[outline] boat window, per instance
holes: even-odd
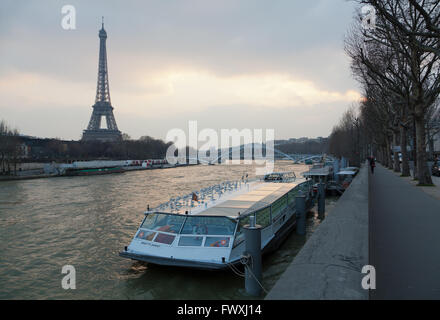
[[[141,227],[142,228],[170,233],[177,233],[179,232],[184,220],[185,220],[185,216],[153,213],[154,214],[148,214],[145,219]]]
[[[206,217],[188,216],[186,221],[182,230],[182,234],[189,234],[212,235],[233,235],[235,228],[235,222],[227,218],[223,217]]]
[[[271,224],[270,209],[270,207],[263,209],[256,212],[256,222],[257,224],[262,226],[262,228],[264,228]]]
[[[296,200],[295,199],[298,194],[299,190],[296,188],[293,189],[293,190],[288,193],[288,198],[289,204],[295,203]]]
[[[196,247],[197,246],[201,246],[203,241],[203,237],[201,237],[181,236],[179,242],[178,246],[192,246]]]
[[[250,216],[254,216],[254,214],[251,214],[251,215],[244,217],[246,218],[241,218],[239,221],[239,228],[242,229],[245,225],[249,225],[250,223]]]
[[[157,236],[154,240],[154,242],[156,242],[171,245],[173,242],[176,236],[168,234],[160,233],[159,232]]]
[[[205,245],[203,246],[208,247],[229,247],[230,239],[230,237],[206,237]]]
[[[287,198],[288,197],[284,196],[272,204],[272,219],[276,218],[279,214],[280,215],[287,205]]]
[[[156,232],[153,232],[141,230],[137,233],[136,237],[137,239],[148,240],[146,241],[151,241],[153,240],[155,235],[156,235]]]

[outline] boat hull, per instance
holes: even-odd
[[[196,261],[192,260],[174,259],[154,256],[142,254],[136,254],[123,251],[118,254],[122,257],[127,258],[134,260],[145,262],[157,265],[187,268],[197,269],[204,270],[223,270],[229,268],[228,263],[215,263]],[[234,262],[229,262],[229,264],[238,265],[239,261]]]

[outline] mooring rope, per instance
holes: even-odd
[[[229,263],[227,263],[228,266],[233,272],[235,274],[238,276],[243,277],[245,277],[245,273],[242,272],[237,269],[239,268],[236,268],[233,264]]]
[[[249,265],[249,264],[245,264],[245,266],[252,276],[257,282],[262,289],[267,295],[268,293],[268,292],[263,286],[252,271],[250,266]],[[253,265],[253,261],[252,256],[249,256],[250,258],[250,265]]]

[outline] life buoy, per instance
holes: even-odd
[[[209,246],[213,247],[225,247],[227,244],[227,240],[225,239],[220,240],[216,241]]]

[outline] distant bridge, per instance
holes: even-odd
[[[294,154],[287,154],[275,148],[271,148],[266,146],[264,149],[266,149],[266,157],[267,155],[267,150],[272,151],[276,154],[284,157],[284,159],[292,160],[295,163],[304,163],[308,160],[319,160],[323,158],[330,161],[334,161],[334,157],[323,154],[319,155],[315,154],[314,155]],[[188,158],[188,160],[196,161],[203,164],[213,164],[218,163],[220,159],[226,156],[220,151],[218,156],[214,159],[209,159],[209,157],[205,158],[197,158],[199,159],[192,158]],[[229,160],[230,155],[238,152],[242,161],[241,152],[247,146],[243,146],[238,147],[234,147],[230,149],[226,159]],[[261,156],[254,157],[251,153],[252,160],[256,159],[257,160],[265,160],[268,158]],[[238,160],[237,158],[232,160]],[[249,160],[248,158],[244,160]],[[260,149],[263,150],[263,148]]]

